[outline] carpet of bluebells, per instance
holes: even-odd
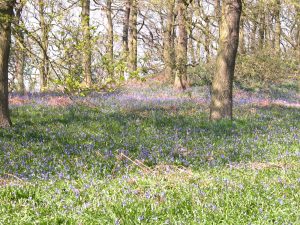
[[[300,224],[300,96],[297,90],[282,89],[266,93],[235,90],[234,99],[234,121],[209,122],[209,90],[204,87],[192,88],[183,93],[175,91],[167,87],[157,87],[132,85],[112,93],[94,94],[84,97],[72,97],[60,94],[33,94],[24,96],[12,95],[10,100],[13,128],[6,130],[0,130],[0,224],[255,224]]]

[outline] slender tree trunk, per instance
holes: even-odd
[[[296,44],[296,53],[299,59],[300,57],[300,5],[295,5],[296,17],[296,27],[297,25],[295,38]]]
[[[25,53],[24,49],[25,43],[24,38],[24,34],[21,27],[22,25],[22,16],[23,4],[20,4],[18,8],[16,8],[16,13],[15,17],[16,25],[16,33],[15,31],[16,44],[15,48],[16,54],[16,63],[15,67],[17,84],[16,87],[16,91],[21,94],[25,93],[24,77],[25,57]]]
[[[192,36],[193,36],[192,33],[192,29],[190,34],[188,44],[189,42],[189,52],[191,60],[192,65],[195,65],[196,63],[196,58],[195,51],[194,42]]]
[[[213,79],[212,86],[212,98],[210,110],[210,119],[213,120],[228,119],[232,119],[232,92],[234,73],[237,50],[238,49],[239,35],[240,18],[242,9],[242,4],[241,0],[224,0],[222,8],[222,21],[220,29],[220,34],[219,47],[216,66],[216,72]]]
[[[281,27],[280,16],[281,6],[281,2],[280,0],[276,0],[275,13],[275,46],[274,46],[277,53],[280,53],[280,48],[281,32]]]
[[[185,90],[188,86],[187,65],[187,19],[186,15],[187,11],[187,6],[185,1],[183,0],[179,0],[178,3],[178,33],[179,31],[178,37],[178,41],[176,51],[176,71],[175,76],[174,87],[177,89]]]
[[[137,0],[131,0],[131,5],[129,23],[129,57],[128,68],[131,73],[137,70],[137,11]]]
[[[252,27],[250,37],[250,45],[251,51],[252,53],[256,51],[256,43],[257,45],[256,38],[257,26],[257,22],[255,18],[252,22]]]
[[[0,128],[5,128],[11,126],[11,122],[9,114],[8,91],[8,66],[10,50],[11,36],[11,23],[13,15],[13,9],[15,2],[14,0],[0,0]]]
[[[112,0],[107,0],[106,5],[107,3],[106,17],[107,15],[108,25],[108,55],[109,63],[112,65],[113,65],[114,61],[114,33],[113,29],[112,12]],[[112,76],[114,75],[114,70],[113,66],[110,66],[109,65],[108,71],[111,77]]]
[[[204,47],[206,54],[206,63],[209,63],[211,60],[211,56],[210,58],[211,54],[210,50],[211,44],[211,39],[209,19],[206,15],[204,20],[206,24],[205,27],[205,40]]]
[[[44,12],[45,14],[45,5],[44,0],[38,0],[39,7],[40,25],[42,33],[42,35],[41,40],[42,38],[41,44],[42,56],[42,60],[40,64],[40,90],[43,91],[47,88],[48,82],[49,70],[49,66],[48,49],[49,42],[48,38],[49,34],[49,26],[46,22]]]
[[[258,29],[259,37],[259,49],[263,49],[265,44],[266,23],[265,19],[265,7],[263,1],[264,0],[260,0],[259,5],[259,25]]]
[[[246,53],[245,44],[244,29],[244,18],[245,17],[241,16],[240,23],[240,27],[239,42],[239,52],[240,54],[244,54]]]
[[[131,0],[127,0],[125,4],[124,11],[123,28],[123,38],[122,36],[123,51],[124,59],[126,60],[128,55],[129,47],[128,39],[129,31],[129,24],[130,14],[131,4]]]
[[[81,16],[81,23],[83,34],[82,32],[83,38],[83,42],[84,44],[82,60],[83,66],[84,83],[87,87],[91,87],[92,86],[92,82],[91,61],[91,44],[90,23],[90,0],[81,0],[81,5],[82,9]]]
[[[217,24],[220,32],[221,18],[221,0],[215,0],[215,15],[217,20]],[[219,33],[218,36],[217,38],[219,38]]]
[[[164,70],[165,76],[168,80],[172,78],[174,70],[174,63],[175,59],[174,50],[174,37],[173,33],[174,21],[174,10],[175,2],[176,1],[172,0],[168,2],[168,7],[167,22],[166,27],[164,33],[164,62],[165,66]]]

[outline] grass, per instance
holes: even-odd
[[[47,105],[47,96],[31,96],[26,103],[19,105],[12,104],[12,119],[15,126],[9,130],[0,130],[0,224],[300,224],[300,177],[299,108],[274,105],[255,105],[250,101],[235,105],[235,120],[216,123],[208,122],[208,104],[202,102],[203,92],[192,92],[188,97],[179,93],[167,94],[167,90],[148,90],[128,90],[123,93],[72,99],[72,103],[59,106],[65,95],[58,99],[57,106]]]

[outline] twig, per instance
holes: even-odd
[[[152,172],[151,168],[148,167],[138,160],[133,160],[124,154],[122,152],[121,155],[122,156],[127,159],[134,164],[140,168],[147,171],[148,172]]]
[[[25,183],[25,181],[18,177],[12,174],[4,173],[6,175],[14,178],[24,183]]]

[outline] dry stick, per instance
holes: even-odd
[[[151,168],[148,167],[138,160],[133,160],[124,154],[122,152],[121,155],[122,156],[124,157],[134,164],[140,168],[144,170],[146,170],[146,171],[151,173],[152,172]]]
[[[25,181],[18,177],[12,174],[4,173],[6,175],[14,178],[24,183],[25,183]]]

